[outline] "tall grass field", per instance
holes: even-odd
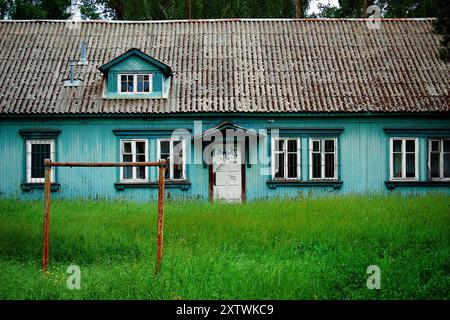
[[[450,197],[433,195],[418,197],[361,197],[355,196],[300,200],[251,202],[244,205],[194,203],[190,202],[165,202],[164,259],[161,273],[155,276],[157,203],[143,203],[96,201],[53,201],[51,211],[49,272],[45,277],[41,271],[43,203],[0,200],[0,299],[448,299],[450,295]],[[66,283],[71,273],[67,273],[68,265],[78,265],[81,272],[80,289],[69,289]],[[369,289],[367,268],[373,264],[380,268],[380,289]]]

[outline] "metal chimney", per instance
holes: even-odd
[[[80,65],[86,65],[87,63],[87,52],[86,43],[85,41],[81,41],[80,44],[80,61],[77,63]]]
[[[69,63],[69,79],[64,81],[64,86],[69,87],[75,87],[80,85],[80,80],[76,80],[75,77],[75,65],[77,64],[77,60],[70,60]]]

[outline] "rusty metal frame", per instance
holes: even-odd
[[[162,267],[163,247],[164,208],[165,178],[165,171],[168,164],[168,160],[162,160],[155,162],[53,162],[49,159],[45,159],[44,162],[45,171],[44,194],[44,212],[43,235],[43,247],[42,270],[45,274],[48,268],[49,252],[49,239],[50,217],[50,206],[51,168],[54,167],[133,167],[137,166],[154,167],[159,167],[158,186],[158,208],[157,231],[157,243],[155,273],[159,273]]]

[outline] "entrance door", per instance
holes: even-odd
[[[242,172],[241,153],[239,144],[233,144],[231,143],[220,146],[214,148],[212,166],[213,182],[212,180],[213,196],[214,200],[221,200],[229,202],[240,202],[242,198],[243,185],[242,180]]]

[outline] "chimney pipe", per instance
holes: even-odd
[[[77,63],[80,65],[86,65],[87,63],[87,54],[86,43],[85,41],[81,41],[80,44],[80,61]]]
[[[67,87],[75,87],[80,85],[80,80],[76,80],[75,77],[75,65],[77,64],[77,60],[70,60],[69,63],[69,79],[64,81],[64,86]]]
[[[70,60],[69,63],[70,68],[69,75],[69,79],[70,83],[72,83],[73,84],[75,80],[75,66],[77,61],[75,60]]]

